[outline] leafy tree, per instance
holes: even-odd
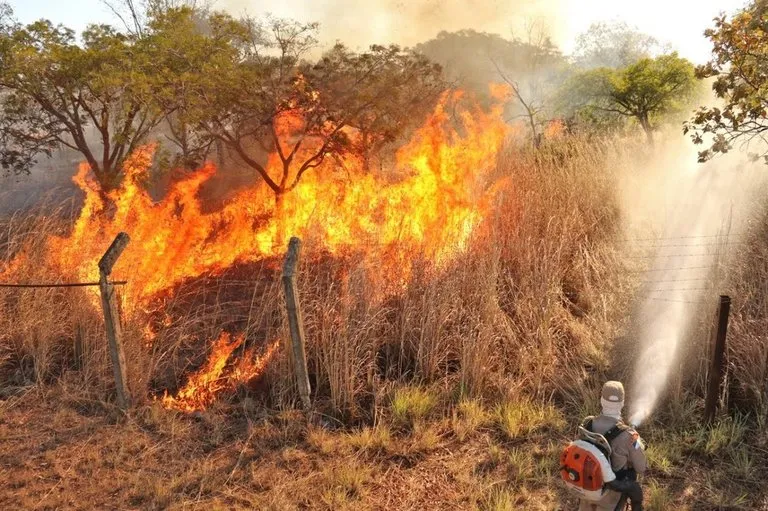
[[[345,148],[361,156],[365,171],[370,170],[371,161],[382,152],[386,145],[392,143],[412,129],[420,125],[425,116],[433,109],[435,102],[446,87],[440,67],[419,54],[402,50],[396,46],[372,46],[368,52],[357,54],[338,43],[314,65],[301,71],[303,78],[313,82],[321,99],[328,103],[331,98],[336,103],[334,110],[347,113],[349,127],[356,132],[349,147]]]
[[[25,171],[35,162],[36,154],[50,154],[53,149],[62,146],[78,151],[88,163],[105,190],[115,186],[119,180],[122,161],[144,139],[163,117],[148,100],[153,96],[152,57],[141,44],[105,25],[91,25],[82,33],[82,45],[77,45],[73,31],[42,20],[23,27],[16,25],[0,34],[0,88],[2,92],[0,135],[4,143],[0,151],[0,163],[6,170]]]
[[[0,2],[0,31],[5,32],[14,24],[14,16],[13,11],[11,7],[8,3],[4,2]]]
[[[757,1],[731,18],[721,16],[715,19],[715,28],[707,30],[705,34],[713,42],[713,60],[697,69],[697,77],[714,79],[711,90],[723,101],[723,107],[701,107],[684,127],[684,131],[691,134],[697,144],[709,143],[709,147],[699,153],[699,161],[705,161],[720,153],[727,153],[737,141],[741,142],[755,159],[762,158],[768,165],[768,148],[766,148],[764,135],[768,127],[768,28],[768,1]]]
[[[562,88],[560,102],[565,106],[567,114],[602,120],[620,118],[631,118],[637,121],[647,135],[649,143],[653,142],[652,134],[656,121],[662,117],[680,111],[690,99],[696,87],[693,64],[673,53],[653,58],[645,58],[621,69],[600,68],[579,73],[570,78]]]
[[[135,37],[144,37],[151,22],[152,18],[160,16],[170,11],[185,8],[191,9],[192,11],[204,13],[210,10],[213,0],[145,0],[139,4],[134,0],[100,0],[123,25],[128,33]]]
[[[241,24],[227,15],[201,10],[191,6],[173,7],[155,7],[146,18],[146,25],[142,28],[143,42],[155,57],[153,71],[156,76],[157,86],[153,100],[164,113],[163,123],[153,133],[168,141],[172,149],[169,167],[197,168],[210,154],[215,140],[199,130],[189,115],[202,101],[201,93],[212,91],[211,85],[222,68],[237,66],[241,59],[239,48],[248,32]]]
[[[408,124],[403,122],[411,113],[408,109],[425,101],[424,92],[437,86],[440,69],[420,55],[395,47],[374,46],[367,52],[355,54],[339,44],[314,64],[302,59],[316,43],[317,25],[270,18],[262,23],[247,19],[243,24],[246,29],[237,54],[221,61],[215,72],[209,74],[193,97],[200,98],[183,113],[206,136],[227,146],[246,164],[259,173],[278,201],[297,186],[305,173],[319,166],[328,158],[359,150],[364,151],[396,138]],[[274,153],[278,159],[270,165],[264,160],[267,153]],[[363,134],[358,140],[355,132]]]
[[[591,25],[587,31],[579,35],[576,40],[576,46],[573,56],[574,63],[581,68],[598,68],[602,67],[621,68],[628,66],[644,58],[648,58],[661,51],[662,47],[656,39],[623,22],[612,23],[600,22]]]

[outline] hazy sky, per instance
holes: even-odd
[[[567,52],[572,49],[575,37],[592,23],[598,21],[623,20],[664,42],[668,43],[686,57],[698,63],[707,60],[711,48],[701,32],[712,24],[711,20],[722,11],[731,12],[743,6],[747,0],[439,0],[218,0],[214,6],[227,9],[236,14],[246,12],[253,14],[272,13],[278,16],[322,22],[321,35],[324,43],[340,39],[354,46],[364,47],[369,44],[394,42],[409,45],[431,38],[441,30],[454,30],[468,28],[508,35],[513,31],[521,32],[527,20],[537,20],[548,25],[555,41]],[[25,22],[44,17],[79,30],[91,21],[113,21],[111,14],[100,0],[9,0],[18,18]]]

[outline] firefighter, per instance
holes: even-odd
[[[624,430],[610,442],[612,452],[610,461],[616,476],[616,480],[606,485],[609,490],[603,498],[597,502],[582,500],[578,511],[614,511],[624,496],[630,499],[633,511],[642,511],[643,491],[636,477],[644,473],[647,467],[647,459],[644,451],[645,445],[637,432],[629,426],[624,424],[621,418],[621,412],[624,405],[625,392],[622,383],[617,381],[609,381],[604,384],[601,395],[601,401],[602,413],[595,417],[587,417],[582,426],[589,431],[603,435],[617,425]]]

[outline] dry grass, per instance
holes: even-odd
[[[100,316],[85,290],[35,290],[0,295],[0,395],[0,459],[9,490],[0,499],[2,508],[309,509],[552,509],[572,503],[557,484],[557,456],[577,420],[596,410],[597,388],[610,369],[610,345],[623,333],[635,277],[625,272],[621,257],[619,205],[616,195],[619,161],[613,146],[574,140],[545,147],[537,153],[512,149],[499,159],[497,173],[513,185],[496,199],[493,211],[468,248],[440,268],[415,253],[412,277],[393,293],[374,293],[387,278],[377,274],[380,254],[305,257],[299,278],[315,409],[323,419],[311,427],[295,409],[298,398],[286,349],[279,351],[262,379],[225,396],[213,407],[195,418],[162,409],[152,398],[182,385],[186,374],[203,364],[210,341],[223,330],[246,332],[248,347],[287,337],[277,261],[265,261],[185,283],[147,312],[128,311],[125,328],[130,384],[139,406],[125,417],[116,412]],[[745,412],[706,428],[696,426],[700,411],[700,376],[643,431],[650,441],[649,509],[711,509],[715,505],[759,508],[768,502],[760,483],[768,474],[765,410],[768,314],[767,215],[751,234],[748,258],[728,272],[737,294],[731,330],[732,381]],[[46,236],[66,232],[70,222],[64,214],[7,218],[0,223],[0,268],[26,246],[30,257],[16,278],[34,280],[67,278],[43,262]],[[158,334],[151,348],[142,347],[142,331],[148,322]]]
[[[493,216],[482,226],[470,247],[439,269],[416,256],[412,277],[399,292],[381,295],[367,291],[383,283],[375,271],[378,253],[339,259],[306,257],[299,278],[308,340],[307,354],[317,397],[329,413],[342,421],[373,420],[383,405],[391,382],[406,381],[454,385],[461,396],[494,398],[520,389],[537,398],[567,390],[556,384],[556,376],[575,367],[571,359],[599,367],[607,361],[593,358],[616,329],[608,317],[622,309],[612,302],[614,260],[611,246],[617,227],[618,208],[608,164],[610,148],[595,148],[576,141],[553,146],[537,154],[512,149],[500,159],[497,173],[514,185],[498,196]],[[276,337],[286,339],[277,261],[265,261],[180,285],[169,298],[150,307],[148,312],[127,310],[126,341],[132,390],[141,398],[180,387],[187,373],[202,363],[210,343],[223,330],[246,331],[248,345],[259,344]],[[109,370],[100,339],[103,335],[98,310],[83,290],[38,290],[4,295],[0,303],[3,318],[0,380],[24,385],[55,380],[68,371],[83,369],[96,374],[83,379],[109,400]],[[2,259],[9,264],[22,247],[31,256],[15,279],[56,280],[60,271],[44,261],[46,236],[67,230],[66,214],[5,219],[1,226],[5,241],[0,240]],[[264,381],[269,403],[279,407],[291,407],[297,399],[288,358],[283,352],[272,363]],[[157,334],[151,350],[143,349],[141,338],[148,323]],[[86,354],[71,354],[77,337],[87,338]],[[394,410],[406,422],[413,422],[419,405],[412,409]],[[576,373],[566,380],[579,386],[585,375]],[[312,254],[311,239],[305,252]]]
[[[535,403],[524,398],[516,401],[506,402],[498,406],[495,411],[495,420],[500,431],[507,440],[515,440],[548,429],[556,431],[562,430],[565,426],[565,422],[560,411],[550,404]]]

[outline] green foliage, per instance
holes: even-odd
[[[663,511],[675,508],[674,507],[674,501],[672,496],[667,488],[658,484],[656,481],[651,481],[645,490],[645,507],[650,510],[655,511]]]
[[[62,146],[81,152],[105,190],[119,183],[122,161],[140,144],[155,137],[170,141],[171,151],[161,151],[166,166],[197,167],[216,144],[228,147],[241,161],[255,170],[278,196],[294,189],[306,172],[322,164],[325,159],[352,152],[363,157],[366,165],[376,153],[419,123],[444,88],[440,68],[417,53],[394,46],[375,46],[359,54],[338,44],[314,63],[305,58],[316,44],[318,25],[268,17],[264,20],[236,19],[224,13],[149,1],[146,12],[132,12],[133,25],[124,33],[105,25],[91,25],[83,32],[80,44],[72,31],[43,20],[24,27],[7,21],[10,14],[0,9],[0,87],[3,91],[0,120],[1,166],[20,173],[35,163],[35,157]],[[276,152],[281,164],[267,170],[264,154]]]
[[[365,484],[371,479],[371,474],[370,469],[354,464],[349,465],[342,465],[334,468],[327,474],[326,479],[321,497],[322,502],[327,505],[329,509],[338,509],[339,507],[348,505],[364,496]]]
[[[478,509],[482,511],[510,511],[517,509],[515,496],[510,490],[502,487],[493,487],[483,498],[479,503]]]
[[[236,21],[223,15],[210,19],[215,42],[234,34],[222,50],[214,52],[217,58],[209,62],[207,72],[192,74],[192,80],[179,85],[185,92],[177,113],[183,123],[190,126],[208,144],[218,141],[226,146],[248,166],[255,170],[278,197],[295,189],[305,173],[321,165],[326,159],[352,152],[362,155],[365,161],[384,145],[398,138],[436,99],[443,87],[439,68],[421,56],[395,46],[372,46],[368,52],[354,53],[339,43],[314,63],[305,60],[306,54],[316,45],[318,24],[270,18],[260,21],[247,19]],[[264,152],[275,152],[279,159],[279,164],[268,169],[263,159]],[[361,135],[356,138],[350,135],[350,129]]]
[[[154,59],[145,44],[104,25],[89,25],[81,35],[82,41],[79,45],[72,30],[42,20],[25,26],[14,24],[0,34],[0,87],[4,92],[1,105],[0,132],[3,142],[0,164],[7,170],[23,171],[33,164],[37,153],[49,153],[56,147],[65,146],[81,153],[101,182],[107,187],[115,184],[123,160],[161,120],[162,116],[151,99],[157,90],[152,67]],[[96,130],[96,141],[90,135],[91,126]]]
[[[738,416],[734,418],[729,417],[718,420],[712,426],[701,428],[698,432],[696,446],[698,449],[709,455],[714,456],[718,455],[726,451],[730,451],[741,443],[748,428],[747,418],[742,416]]]
[[[704,32],[713,44],[713,60],[697,69],[697,75],[701,78],[713,78],[712,89],[717,97],[724,101],[724,107],[701,107],[685,126],[685,132],[690,133],[695,143],[710,146],[699,153],[699,161],[705,161],[718,154],[727,153],[737,141],[747,147],[754,159],[761,158],[768,165],[768,151],[763,144],[763,134],[768,128],[768,89],[765,85],[768,81],[768,14],[765,1],[753,1],[748,7],[729,19],[724,15],[715,19],[715,27]],[[751,142],[757,142],[756,148]]]
[[[648,460],[648,464],[655,470],[665,475],[671,475],[674,469],[674,458],[677,453],[671,450],[676,447],[668,444],[662,444],[652,443],[646,450],[646,455]]]
[[[391,434],[389,428],[383,425],[379,425],[374,428],[365,426],[362,430],[348,435],[347,440],[348,444],[358,451],[368,453],[373,453],[386,452],[391,446]]]
[[[463,399],[458,405],[453,413],[452,422],[452,426],[454,433],[460,441],[463,441],[474,433],[489,420],[488,414],[478,400]]]
[[[561,106],[567,115],[580,119],[610,125],[617,125],[621,118],[635,118],[651,140],[654,121],[679,112],[686,106],[696,88],[696,81],[693,64],[673,53],[653,58],[644,58],[621,69],[599,68],[579,73],[570,78],[563,87],[560,98]]]
[[[417,387],[408,387],[396,389],[391,405],[393,417],[396,424],[401,426],[408,425],[412,426],[417,422],[427,417],[435,407],[437,403],[436,397],[430,391]]]
[[[512,402],[507,402],[497,407],[495,413],[496,422],[499,429],[507,439],[514,440],[527,436],[541,429],[548,427],[561,430],[566,424],[560,411],[550,404],[539,404],[526,399]]]

